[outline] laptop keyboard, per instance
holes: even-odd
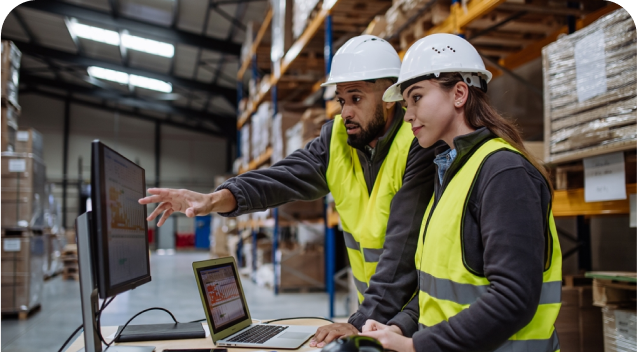
[[[235,336],[231,339],[227,340],[229,342],[254,343],[257,344],[261,344],[267,341],[281,332],[288,328],[288,326],[255,325],[248,330]]]

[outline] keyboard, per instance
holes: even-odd
[[[231,342],[249,343],[261,344],[267,341],[281,332],[288,328],[288,326],[256,325],[246,331],[239,334],[226,341]]]

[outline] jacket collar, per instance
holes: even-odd
[[[449,180],[454,177],[457,172],[468,160],[475,152],[476,150],[486,142],[494,138],[498,137],[486,127],[481,127],[471,133],[454,138],[454,144],[456,148],[457,156],[445,174],[445,179]],[[445,144],[435,149],[435,154],[437,155],[449,149],[449,147]]]

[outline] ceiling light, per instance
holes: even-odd
[[[104,29],[78,23],[76,19],[72,18],[68,22],[69,29],[75,36],[116,46],[121,45],[129,49],[135,50],[169,58],[173,57],[175,52],[174,45],[128,34],[125,30],[121,35],[116,31]]]
[[[99,67],[92,66],[87,69],[90,76],[123,84],[129,84],[129,76],[127,73],[118,71],[111,70]]]
[[[130,84],[139,87],[147,89],[154,90],[166,93],[172,93],[172,86],[170,83],[159,80],[149,78],[141,76],[134,75],[130,75]]]
[[[174,56],[174,46],[168,43],[160,42],[132,35],[125,33],[123,33],[121,37],[123,46],[129,49],[140,51],[160,56],[171,58]]]
[[[75,36],[96,41],[112,45],[120,45],[120,36],[118,32],[114,31],[86,25],[78,23],[76,20],[72,19],[69,24],[71,28],[70,29]]]
[[[90,76],[97,78],[128,85],[129,84],[137,87],[168,93],[172,93],[172,83],[137,75],[130,75],[124,72],[106,69],[100,67],[92,66],[87,69]]]

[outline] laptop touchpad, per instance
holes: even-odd
[[[295,332],[286,332],[279,336],[277,336],[277,338],[296,339],[300,339],[308,336],[309,335],[305,333]]]

